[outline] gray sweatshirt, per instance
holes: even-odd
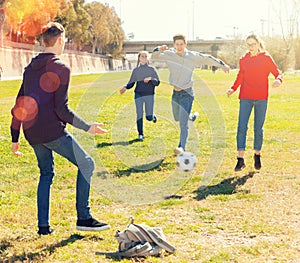
[[[155,60],[161,61],[166,63],[168,67],[170,72],[169,79],[170,84],[180,89],[185,89],[192,88],[193,84],[193,71],[195,67],[200,67],[203,65],[213,66],[217,67],[226,68],[226,66],[224,62],[210,55],[198,53],[200,52],[190,51],[186,49],[182,56],[177,54],[174,48],[167,49],[169,50],[161,51],[158,47],[153,50],[152,59]]]

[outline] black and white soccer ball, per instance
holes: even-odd
[[[197,158],[193,153],[189,152],[184,152],[178,155],[176,160],[177,162],[177,167],[181,170],[185,172],[187,172],[192,171],[195,167],[197,162]]]

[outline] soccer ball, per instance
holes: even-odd
[[[197,158],[193,153],[189,152],[183,152],[177,156],[177,167],[181,170],[185,172],[189,172],[189,171],[193,170],[196,165],[197,161]]]

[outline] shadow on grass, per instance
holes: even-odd
[[[198,195],[194,199],[201,200],[206,199],[207,196],[214,195],[229,195],[233,194],[237,192],[237,187],[245,184],[247,180],[253,177],[255,173],[256,172],[251,172],[239,178],[236,177],[232,177],[224,180],[219,183],[220,184],[209,186],[204,186],[198,187],[200,188],[196,190],[192,193],[196,193]]]
[[[144,261],[146,257],[141,256],[139,257],[135,257],[127,258],[123,256],[121,256],[119,252],[95,252],[95,255],[105,256],[107,258],[114,261],[122,261],[124,259],[130,260],[130,262],[144,262]],[[155,257],[157,256],[153,256],[151,257]],[[168,253],[167,251],[166,253]]]
[[[98,143],[96,147],[99,148],[108,147],[116,145],[126,146],[132,144],[136,142],[141,142],[137,139],[133,139],[129,141],[124,141],[116,142],[108,143],[106,142]]]
[[[21,254],[14,254],[12,255],[8,258],[2,258],[3,256],[2,254],[9,248],[15,246],[14,242],[20,242],[17,237],[15,240],[2,239],[0,242],[0,262],[25,262],[23,261],[30,262],[41,262],[48,256],[55,252],[56,249],[59,248],[64,247],[71,243],[73,243],[86,237],[78,234],[72,234],[69,238],[61,241],[57,243],[47,246],[39,251],[35,252],[30,252],[28,253],[24,252]],[[2,259],[5,261],[1,261]]]
[[[183,196],[181,195],[171,195],[169,196],[165,196],[164,198],[165,200],[178,199],[179,200],[183,198]]]
[[[166,166],[169,164],[163,163],[163,160],[165,159],[160,159],[153,162],[137,166],[134,166],[127,169],[122,170],[118,170],[113,173],[118,177],[129,176],[133,173],[147,172],[155,170],[159,170],[162,166]]]
[[[121,261],[122,259],[122,258],[118,252],[95,252],[96,255],[100,255],[105,256],[105,257],[115,261]]]

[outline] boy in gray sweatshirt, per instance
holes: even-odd
[[[188,134],[188,122],[194,100],[193,83],[192,75],[195,68],[204,65],[219,67],[225,71],[223,72],[229,72],[230,67],[222,61],[212,56],[188,50],[185,36],[181,34],[178,34],[173,37],[174,48],[169,48],[165,45],[157,47],[153,50],[152,59],[162,61],[166,63],[170,71],[169,82],[173,87],[172,102],[172,110],[175,121],[179,121],[180,127],[180,140],[178,146],[173,150],[177,155],[185,151]]]

